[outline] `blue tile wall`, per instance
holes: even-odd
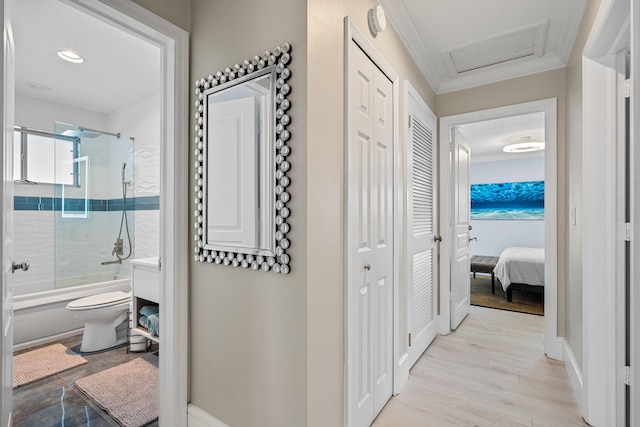
[[[62,198],[22,196],[14,196],[14,210],[33,211],[61,211],[62,207]],[[139,210],[159,210],[159,206],[160,196],[145,196],[147,197],[128,198],[126,202],[128,211]],[[124,199],[111,199],[109,200],[89,199],[89,211],[121,211],[124,203]],[[65,199],[65,211],[84,211],[84,199]]]

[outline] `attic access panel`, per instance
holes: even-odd
[[[543,55],[546,36],[547,22],[509,32],[477,42],[442,52],[452,77],[463,73],[529,57],[539,57]]]

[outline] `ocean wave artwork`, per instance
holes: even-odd
[[[471,219],[478,220],[544,220],[544,181],[529,181],[527,182],[517,182],[482,184],[471,184]]]

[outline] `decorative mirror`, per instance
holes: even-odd
[[[288,238],[290,209],[286,206],[291,197],[287,189],[290,183],[287,173],[291,166],[287,158],[291,150],[287,143],[291,136],[287,128],[291,120],[289,111],[291,104],[287,97],[291,90],[288,81],[291,75],[289,68],[291,45],[286,43],[273,50],[200,79],[195,82],[196,107],[195,120],[195,183],[195,261],[221,264],[285,274],[289,273],[290,258],[286,251],[290,245]]]

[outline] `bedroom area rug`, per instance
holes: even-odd
[[[122,426],[127,427],[139,427],[144,426],[158,419],[159,405],[159,389],[158,356],[153,354],[140,357],[131,361],[105,370],[75,381],[74,386]]]
[[[544,315],[544,296],[540,293],[517,291],[513,291],[513,302],[507,302],[506,295],[500,283],[496,278],[495,294],[491,294],[491,277],[479,274],[477,274],[475,279],[471,275],[471,305],[538,315]]]
[[[80,355],[74,352],[60,343],[56,344],[22,353],[13,356],[13,388],[19,387],[73,368],[87,363],[87,360]]]

